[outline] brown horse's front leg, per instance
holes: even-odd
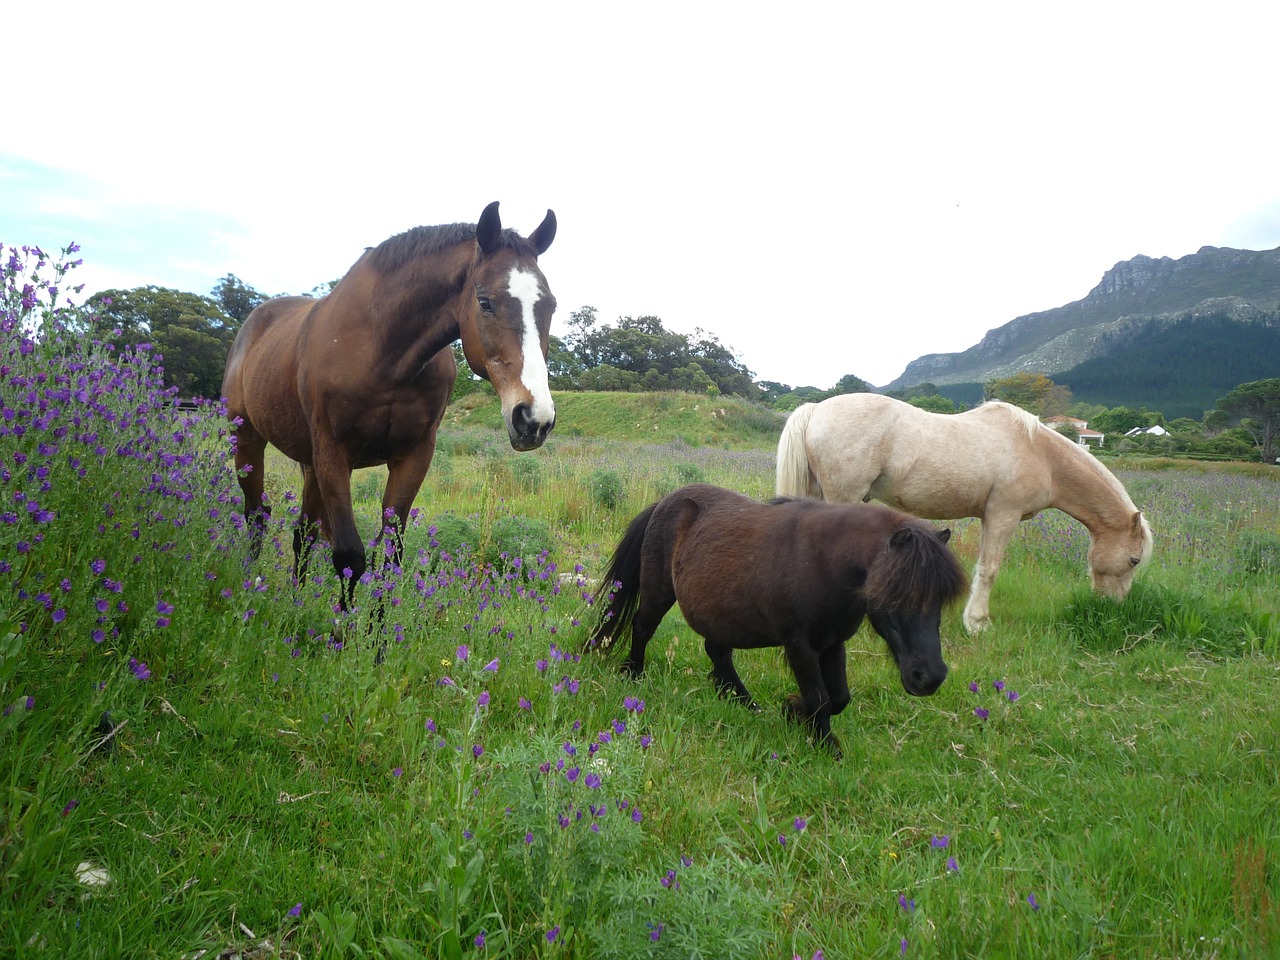
[[[270,517],[270,507],[264,501],[264,485],[263,472],[265,440],[245,422],[235,429],[234,438],[235,447],[234,458],[238,481],[244,501],[244,514],[250,537],[250,556],[256,560],[260,554],[266,527]]]
[[[353,605],[355,587],[368,567],[364,545],[355,522],[350,489],[350,468],[348,459],[342,451],[331,449],[323,456],[322,449],[317,443],[314,461],[306,475],[315,477],[315,489],[323,506],[325,532],[331,544],[333,565],[342,585],[339,600],[339,608],[345,613]],[[307,484],[304,484],[304,513],[307,507],[306,500]]]

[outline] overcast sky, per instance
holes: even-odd
[[[156,284],[205,294],[228,271],[264,293],[303,292],[341,275],[366,247],[417,224],[475,221],[486,203],[499,199],[504,223],[528,234],[552,207],[561,229],[541,264],[560,305],[552,333],[563,334],[570,311],[593,304],[602,320],[655,314],[672,330],[706,329],[733,349],[758,378],[827,387],[847,372],[884,385],[920,354],[963,350],[1014,317],[1081,299],[1115,263],[1137,255],[1183,257],[1205,245],[1265,249],[1280,246],[1280,3],[846,3],[515,3],[235,3],[210,4],[48,3],[19,29],[6,17],[6,119],[0,129],[0,242],[56,247],[79,241],[87,290]]]

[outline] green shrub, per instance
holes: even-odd
[[[592,474],[589,483],[592,499],[596,504],[609,510],[616,510],[622,501],[624,493],[624,486],[621,477],[614,471],[603,468],[597,468]]]

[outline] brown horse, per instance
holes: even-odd
[[[617,547],[595,599],[602,616],[587,644],[591,647],[616,642],[629,628],[632,642],[623,670],[636,677],[643,671],[646,647],[667,611],[677,602],[689,626],[703,637],[717,691],[755,707],[732,662],[732,649],[783,646],[800,691],[787,699],[787,711],[810,725],[819,742],[840,751],[829,721],[851,701],[846,672],[846,643],[866,617],[890,648],[906,692],[918,696],[932,695],[948,675],[940,644],[941,607],[965,593],[965,572],[946,545],[951,533],[886,507],[826,504],[818,501],[781,499],[764,504],[715,486],[695,484],[676,491],[635,516]]]
[[[343,582],[341,604],[345,609],[366,566],[365,547],[354,520],[349,479],[354,468],[386,464],[389,472],[382,503],[384,517],[393,512],[397,545],[409,510],[431,464],[437,433],[458,372],[451,345],[460,337],[469,367],[495,386],[513,449],[539,448],[556,422],[545,359],[555,300],[536,261],[555,239],[556,219],[552,210],[528,239],[502,227],[496,201],[484,209],[478,223],[414,228],[366,251],[326,297],[280,297],[260,305],[247,318],[230,349],[222,389],[234,428],[235,460],[247,515],[260,540],[267,509],[263,503],[263,455],[269,442],[302,466],[302,515],[294,534],[296,573],[304,569],[309,522],[331,543],[334,568]]]
[[[783,496],[819,496],[829,501],[847,503],[876,499],[917,516],[940,520],[981,517],[981,544],[972,589],[963,617],[966,628],[974,633],[988,626],[990,592],[1008,543],[1020,523],[1053,506],[1083,523],[1092,538],[1088,556],[1094,590],[1118,600],[1128,595],[1136,569],[1152,552],[1151,529],[1119,481],[1085,448],[1041,424],[1035,416],[1010,404],[992,401],[960,414],[935,414],[886,396],[859,392],[799,406],[789,418],[780,437],[776,465],[776,492]]]

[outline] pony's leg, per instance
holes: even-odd
[[[712,664],[711,677],[720,696],[740,701],[754,711],[760,710],[743,683],[733,663],[731,647],[714,643],[710,640],[704,640],[704,649]]]
[[[832,716],[837,715],[845,709],[851,700],[851,696],[848,684],[845,642],[838,642],[830,645],[819,654],[819,664],[827,696],[831,703],[830,712]]]
[[[1006,547],[1021,520],[1020,513],[1007,514],[988,511],[981,521],[981,534],[978,562],[972,581],[970,595],[963,612],[963,623],[970,633],[978,633],[990,624],[989,599],[992,587],[1002,562]]]
[[[637,679],[644,673],[645,655],[648,643],[652,638],[665,615],[675,603],[674,591],[665,594],[661,591],[646,591],[642,588],[640,604],[632,624],[632,639],[628,655],[622,666],[622,673]]]
[[[263,468],[266,440],[246,422],[235,429],[235,450],[234,459],[238,480],[244,500],[244,515],[250,531],[250,555],[256,560],[259,555],[270,511],[263,498],[264,482]]]
[[[838,740],[832,732],[830,722],[833,704],[827,693],[820,657],[805,643],[787,643],[786,650],[787,658],[799,687],[799,694],[789,696],[784,704],[784,708],[795,720],[803,722],[810,726],[819,745],[829,748],[838,759],[843,754]]]

